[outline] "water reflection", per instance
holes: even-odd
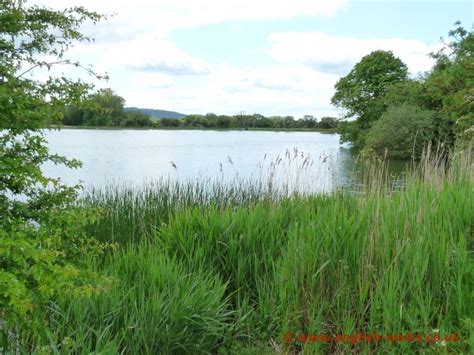
[[[337,167],[338,175],[336,185],[339,187],[347,188],[351,190],[360,190],[366,187],[369,179],[373,178],[374,174],[378,174],[381,183],[386,184],[388,189],[395,190],[403,187],[406,179],[407,172],[412,170],[414,164],[412,161],[392,160],[374,160],[368,161],[360,158],[351,151],[349,147],[341,147],[339,151],[338,169]]]

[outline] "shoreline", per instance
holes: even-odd
[[[244,131],[257,131],[280,132],[315,132],[329,134],[333,134],[337,133],[337,129],[330,129],[308,128],[291,128],[287,129],[281,128],[246,128],[248,129],[240,128],[216,128],[194,127],[174,127],[170,128],[164,127],[125,127],[103,126],[86,126],[52,125],[47,128],[52,129],[79,129],[102,130],[152,130],[175,131]]]

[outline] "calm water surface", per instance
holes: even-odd
[[[100,187],[110,183],[126,184],[137,187],[150,180],[163,179],[191,180],[200,179],[216,179],[226,182],[238,179],[266,180],[271,179],[277,183],[285,183],[298,188],[315,191],[329,191],[336,185],[347,183],[357,168],[354,157],[350,154],[347,146],[339,144],[339,135],[313,132],[214,131],[178,130],[169,131],[153,130],[110,130],[64,129],[60,131],[48,131],[46,135],[51,151],[72,158],[76,158],[82,161],[83,167],[77,170],[72,170],[50,164],[44,166],[47,176],[59,177],[68,183],[82,182],[85,187]]]

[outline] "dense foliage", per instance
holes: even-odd
[[[0,344],[3,337],[15,337],[32,329],[44,329],[43,319],[33,318],[32,313],[45,302],[60,294],[87,294],[97,289],[97,275],[85,270],[82,256],[86,255],[92,259],[100,253],[102,246],[83,232],[83,225],[94,218],[95,212],[77,208],[74,204],[77,194],[77,188],[63,185],[60,180],[44,176],[41,170],[41,165],[47,161],[73,168],[80,166],[79,162],[49,153],[42,130],[53,120],[60,121],[63,105],[82,99],[89,88],[85,83],[51,75],[43,82],[28,76],[36,70],[49,69],[56,64],[80,66],[66,58],[67,49],[76,41],[89,40],[79,32],[79,27],[86,21],[97,22],[102,16],[79,7],[56,11],[37,6],[27,6],[23,0],[1,1],[0,8],[0,229]],[[51,62],[44,58],[54,58]]]
[[[132,111],[124,112],[124,106],[125,100],[121,97],[117,95],[110,89],[102,89],[88,97],[79,104],[69,106],[65,109],[63,121],[64,125],[77,126],[98,126],[102,127],[106,126],[123,127],[151,127],[153,123],[149,116],[139,111]]]
[[[449,36],[452,40],[437,53],[432,55],[436,61],[436,63],[432,71],[426,79],[425,86],[428,94],[435,106],[446,118],[454,123],[454,131],[462,144],[471,142],[474,137],[474,31],[467,31],[457,23],[457,27],[453,30],[449,32]]]
[[[433,145],[442,144],[445,149],[452,149],[456,143],[458,147],[466,146],[474,136],[474,90],[474,34],[464,29],[456,22],[456,28],[449,32],[450,41],[437,53],[431,55],[436,61],[434,67],[422,77],[416,79],[408,78],[405,64],[388,52],[377,51],[363,58],[348,75],[340,79],[336,86],[336,92],[332,99],[333,103],[347,110],[347,117],[354,117],[355,121],[345,122],[340,125],[341,140],[352,142],[355,149],[366,153],[373,150],[376,140],[379,147],[375,149],[379,154],[387,150],[390,155],[405,159],[413,157],[412,153],[408,148],[400,150],[400,140],[394,138],[384,141],[390,131],[397,137],[401,139],[400,130],[392,130],[401,127],[402,123],[390,122],[402,117],[393,114],[394,108],[405,104],[419,108],[412,109],[413,115],[405,109],[406,118],[403,131],[413,138],[420,127],[415,121],[419,119],[419,109],[436,112],[425,135]],[[388,127],[383,127],[379,124],[373,124],[383,117]],[[392,113],[384,114],[391,109]],[[414,145],[413,140],[409,145]]]
[[[177,127],[217,128],[220,129],[230,128],[253,129],[257,128],[262,129],[331,129],[336,128],[338,124],[338,119],[331,117],[324,117],[319,120],[311,115],[307,115],[300,119],[296,119],[292,116],[274,116],[268,117],[258,114],[247,115],[243,113],[231,116],[209,113],[205,115],[188,115],[179,121],[175,121]],[[162,126],[170,125],[172,121],[161,120]]]
[[[374,123],[367,135],[363,153],[371,156],[371,153],[391,159],[404,159],[407,157],[418,159],[422,156],[424,149],[432,142],[436,141],[441,137],[445,138],[443,141],[449,140],[449,136],[451,127],[444,125],[444,121],[440,114],[436,111],[424,110],[418,107],[407,104],[403,104],[400,106],[391,106],[382,114],[381,118]]]
[[[390,86],[396,83],[406,80],[408,75],[408,70],[406,65],[398,58],[394,56],[392,52],[378,50],[362,58],[360,62],[356,64],[349,74],[339,80],[335,86],[336,91],[331,101],[334,105],[347,109],[346,117],[357,117],[357,121],[352,124],[356,127],[349,130],[341,130],[341,141],[352,141],[354,146],[358,148],[364,146],[364,135],[360,133],[368,130],[384,111],[386,107],[380,98],[384,96]]]

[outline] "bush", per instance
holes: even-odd
[[[391,106],[371,128],[368,133],[365,142],[363,153],[368,154],[374,153],[388,158],[401,159],[420,158],[424,148],[430,143],[438,143],[451,144],[451,130],[448,122],[443,119],[436,111],[424,110],[416,106],[405,104],[397,107]]]

